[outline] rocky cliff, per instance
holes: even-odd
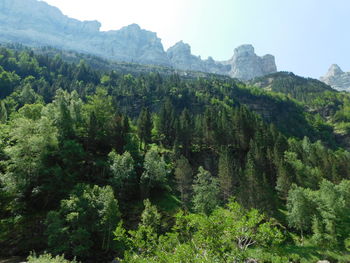
[[[160,40],[155,33],[141,29],[138,25],[134,24],[123,28],[119,30],[104,32],[100,31],[101,24],[97,21],[86,21],[82,22],[68,17],[62,14],[60,10],[45,3],[34,0],[0,0],[0,39],[4,42],[18,42],[26,45],[37,46],[43,46],[48,45],[53,47],[66,49],[95,54],[107,58],[121,61],[134,62],[145,64],[153,64],[170,66],[167,57]]]
[[[165,52],[162,44],[156,33],[145,30],[134,24],[115,30],[104,32],[100,31],[101,24],[97,21],[81,21],[67,17],[57,8],[37,0],[0,0],[0,42],[19,43],[31,46],[51,46],[56,48],[70,50],[97,55],[112,60],[174,67],[176,69],[205,72],[226,75],[243,80],[247,80],[267,74],[277,72],[274,58],[271,54],[260,57],[255,54],[253,46],[249,45],[244,45],[235,49],[232,59],[223,62],[215,61],[210,57],[204,61],[198,56],[192,55],[190,46],[180,41]]]
[[[334,64],[332,64],[327,73],[324,76],[320,78],[320,80],[338,90],[343,90],[350,91],[350,72],[343,72],[341,68],[338,65]]]
[[[231,67],[229,74],[232,77],[237,78],[243,80],[248,80],[265,75],[277,72],[274,56],[270,55],[266,55],[262,57],[256,56],[253,45],[242,45],[235,49],[232,59],[227,62]]]
[[[225,65],[219,62],[214,61],[210,56],[207,60],[202,60],[201,57],[192,55],[191,48],[189,44],[184,43],[181,41],[170,47],[167,51],[167,55],[170,62],[173,67],[178,69],[185,70],[200,71],[212,73],[228,75],[231,68],[229,65]]]

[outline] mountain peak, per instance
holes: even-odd
[[[338,90],[345,90],[349,91],[350,89],[350,72],[343,72],[341,68],[336,64],[332,64],[329,69],[327,73],[322,77],[320,77],[320,80]]]
[[[133,23],[129,25],[124,27],[126,29],[138,31],[142,30],[141,29],[141,28],[138,24],[134,23]]]
[[[168,48],[167,53],[170,54],[178,53],[185,54],[191,54],[191,48],[189,44],[185,43],[181,40],[174,45],[172,47]]]
[[[249,44],[245,44],[241,45],[234,49],[234,54],[238,55],[243,54],[255,54],[255,51],[253,45]]]
[[[242,80],[249,80],[254,78],[272,73],[276,73],[277,69],[274,56],[270,55],[266,55],[262,57],[256,56],[253,45],[249,44],[245,44],[238,47],[234,50],[234,54],[232,58],[229,62],[233,66],[230,72],[230,76]]]
[[[332,64],[329,69],[326,75],[329,76],[335,76],[340,75],[344,73],[340,67],[336,64]]]

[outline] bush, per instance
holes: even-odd
[[[60,256],[58,255],[55,257],[54,257],[50,254],[44,253],[46,254],[43,254],[38,257],[37,257],[35,253],[34,253],[27,257],[28,263],[77,263],[77,261],[75,259],[71,261],[65,259],[64,256],[65,255]]]

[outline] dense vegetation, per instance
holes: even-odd
[[[124,262],[243,262],[251,257],[262,262],[311,262],[324,258],[346,262],[350,260],[347,251],[350,246],[350,153],[346,151],[350,124],[350,95],[334,91],[320,82],[301,78],[284,72],[258,81],[274,88],[249,86],[231,79],[223,79],[212,75],[196,78],[153,72],[135,75],[92,68],[86,60],[76,64],[66,62],[59,56],[52,57],[44,53],[36,54],[30,50],[0,48],[0,254],[28,255],[30,251],[52,253],[39,256],[31,255],[28,262],[67,262],[64,258],[86,262],[105,262],[117,257]]]

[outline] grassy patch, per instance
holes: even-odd
[[[181,202],[176,195],[168,191],[155,191],[152,195],[150,199],[152,203],[152,204],[156,205],[158,209],[167,213],[172,214],[176,212],[181,206]]]

